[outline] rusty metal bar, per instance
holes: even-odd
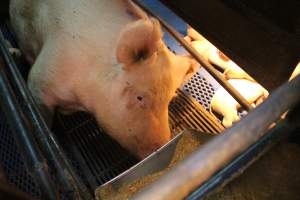
[[[186,41],[183,38],[180,33],[179,33],[165,21],[158,16],[157,16],[148,8],[143,4],[143,2],[136,0],[131,0],[134,2],[144,10],[151,15],[158,19],[159,21],[166,30],[184,47],[201,65],[216,79],[220,85],[224,87],[224,88],[229,94],[233,96],[236,101],[244,108],[248,111],[252,110],[253,108],[249,103],[235,88],[231,86],[221,74],[209,63]]]
[[[252,111],[230,129],[226,129],[224,133],[219,135],[199,149],[185,160],[173,168],[164,176],[134,196],[133,199],[144,200],[148,199],[165,200],[175,200],[182,199],[211,177],[215,173],[237,156],[248,148],[258,140],[264,136],[272,123],[276,122],[281,116],[285,112],[300,103],[300,76],[287,83],[286,83],[273,92],[268,99]]]

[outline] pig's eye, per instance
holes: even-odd
[[[137,96],[137,99],[140,101],[144,100],[143,99],[143,97],[141,96]]]
[[[137,52],[135,52],[134,57],[134,61],[137,62],[143,60],[145,60],[148,56],[149,53],[147,49],[146,48],[141,50],[140,50]]]

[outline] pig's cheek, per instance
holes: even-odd
[[[142,95],[135,95],[131,97],[130,98],[127,104],[126,103],[126,108],[130,110],[131,109],[142,109],[144,110],[150,107],[150,100],[146,97]]]

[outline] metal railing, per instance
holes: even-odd
[[[1,88],[4,92],[0,103],[9,120],[11,128],[17,133],[22,133],[23,135],[17,134],[15,138],[20,141],[19,148],[28,148],[23,154],[30,153],[33,158],[36,153],[36,160],[29,163],[30,160],[26,159],[25,161],[28,167],[40,162],[42,158],[47,158],[48,163],[56,174],[63,191],[74,197],[74,199],[92,199],[92,195],[85,185],[81,181],[67,157],[57,141],[54,134],[50,131],[36,105],[25,83],[16,66],[15,62],[6,45],[5,38],[0,30],[0,53],[5,69],[1,68]],[[49,172],[40,172],[41,174],[36,173],[36,178],[41,180],[41,186],[45,196],[44,198],[54,199],[58,196],[52,196],[58,192],[57,191],[51,182],[50,177],[46,174]],[[10,87],[11,84],[15,86],[16,93],[20,94],[24,108],[23,110],[17,105],[13,91]],[[48,166],[45,162],[44,164],[34,168],[39,170],[43,170],[42,166]],[[8,74],[11,78],[13,83],[9,83],[6,74]],[[22,144],[23,140],[28,141],[26,144]]]

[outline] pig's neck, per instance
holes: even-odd
[[[74,91],[78,99],[80,107],[83,107],[87,111],[93,114],[98,120],[102,118],[101,113],[107,115],[114,109],[114,103],[122,102],[120,91],[122,90],[122,86],[119,83],[120,72],[118,72],[118,67],[114,66],[110,66],[114,68],[112,71],[102,71],[98,73],[91,74],[87,77],[82,79],[84,83],[80,87],[80,85],[75,88]]]
[[[74,78],[72,89],[78,101],[77,103],[87,111],[96,114],[98,109],[107,110],[111,109],[111,102],[116,94],[116,88],[118,91],[119,86],[116,87],[119,78],[122,71],[120,64],[115,62],[114,53],[114,49],[109,49],[111,50],[106,52],[100,56],[92,53],[85,56],[81,56],[72,66],[73,74],[70,78]]]

